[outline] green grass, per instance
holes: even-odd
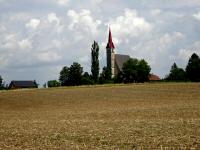
[[[172,149],[200,149],[200,84],[196,83],[184,83],[150,84],[117,85],[91,86],[57,88],[49,89],[27,90],[17,90],[0,92],[0,149],[135,149],[163,149],[167,148]]]

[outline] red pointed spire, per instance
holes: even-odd
[[[107,46],[106,48],[114,49],[115,48],[114,44],[112,40],[112,34],[110,28],[109,29],[109,36]]]

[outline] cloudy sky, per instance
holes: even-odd
[[[74,61],[78,62],[84,67],[84,71],[90,72],[90,51],[93,40],[96,40],[100,46],[100,59],[101,67],[106,65],[106,52],[105,48],[107,42],[108,30],[109,25],[111,28],[117,53],[128,54],[135,58],[141,59],[144,58],[150,65],[152,69],[151,72],[163,77],[168,73],[173,62],[176,62],[179,67],[185,67],[191,54],[195,52],[200,56],[200,0],[122,0],[30,0],[0,0],[0,74],[8,84],[11,80],[37,80],[42,86],[47,80],[58,79],[59,73],[63,66],[70,66]]]

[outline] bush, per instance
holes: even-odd
[[[56,80],[51,80],[47,82],[47,84],[49,88],[54,87],[59,87],[61,85],[60,82],[59,82]]]

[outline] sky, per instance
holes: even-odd
[[[0,74],[7,84],[12,80],[35,80],[42,86],[45,82],[59,78],[59,73],[64,66],[69,66],[74,62],[80,63],[85,71],[90,72],[91,58],[90,54],[91,50],[91,46],[94,40],[98,42],[100,47],[100,67],[106,66],[106,46],[108,35],[108,29],[111,28],[116,53],[123,54],[127,54],[134,58],[141,59],[145,59],[151,67],[151,73],[159,75],[162,79],[168,74],[173,63],[176,62],[179,67],[185,68],[190,57],[194,52],[200,56],[200,0],[120,0],[0,0]]]

